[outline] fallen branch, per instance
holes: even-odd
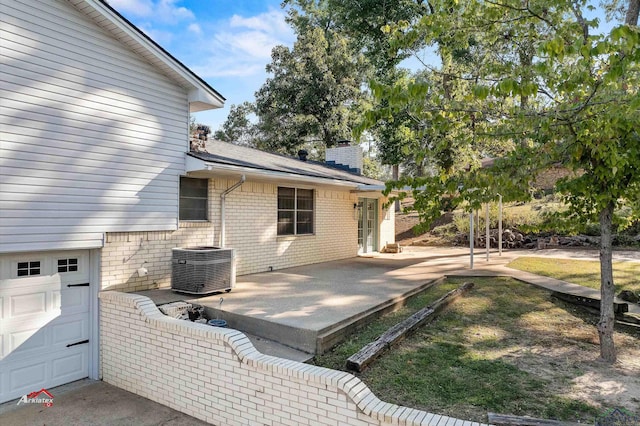
[[[381,353],[396,343],[403,339],[406,334],[431,319],[458,297],[467,292],[472,288],[474,284],[469,282],[456,289],[449,292],[430,305],[422,309],[401,322],[392,327],[374,341],[366,345],[358,352],[347,359],[346,366],[348,370],[360,372],[369,364],[381,355]]]

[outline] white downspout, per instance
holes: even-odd
[[[226,196],[233,191],[239,187],[244,183],[246,179],[244,173],[238,182],[237,182],[221,194],[221,220],[220,243],[220,247],[223,248],[225,247],[225,236],[226,232],[225,217],[225,204]]]

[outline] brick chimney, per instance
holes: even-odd
[[[363,169],[363,149],[358,145],[350,145],[349,141],[339,141],[335,147],[326,149],[326,161],[327,165],[338,168],[360,175]]]

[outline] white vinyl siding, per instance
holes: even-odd
[[[106,32],[64,0],[3,0],[0,21],[0,78],[2,106],[0,110],[0,252],[52,249],[92,248],[102,246],[104,232],[152,231],[177,229],[179,176],[184,174],[184,153],[187,149],[188,121],[187,92]]]

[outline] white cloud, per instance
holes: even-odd
[[[145,18],[152,19],[159,22],[172,22],[184,20],[191,20],[195,18],[193,12],[187,8],[176,5],[180,0],[110,0],[109,4],[121,13],[141,18]]]
[[[292,32],[285,20],[285,13],[280,10],[273,10],[253,17],[248,17],[248,18],[237,15],[233,15],[229,23],[232,28],[246,28],[271,33],[281,33]]]
[[[188,31],[199,35],[202,34],[202,30],[200,26],[196,23],[193,23],[188,26]]]
[[[271,49],[279,43],[279,40],[268,34],[256,31],[248,31],[237,33],[223,33],[216,35],[216,43],[222,46],[226,46],[229,50],[240,56],[247,58],[253,58],[262,60],[270,58]]]
[[[235,15],[221,25],[214,27],[214,31],[208,37],[205,29],[205,38],[200,41],[207,44],[208,54],[206,64],[194,67],[195,72],[205,77],[234,76],[247,76],[264,74],[264,68],[271,58],[271,50],[277,45],[292,45],[295,38],[293,31],[285,22],[285,11],[271,10],[262,14],[250,17]]]

